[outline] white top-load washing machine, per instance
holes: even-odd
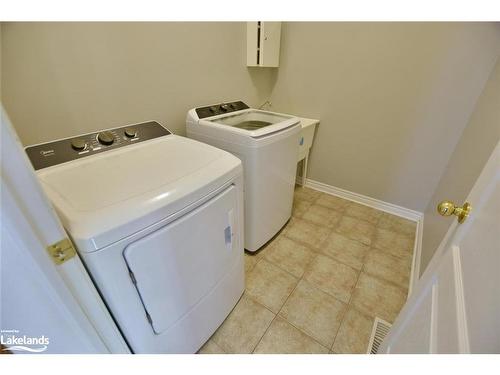
[[[268,241],[284,226],[291,216],[298,152],[298,139],[301,128],[299,118],[289,115],[253,109],[241,101],[237,101],[192,109],[187,114],[187,136],[231,152],[243,161],[245,185],[245,249],[254,252]]]
[[[230,313],[244,291],[243,240],[243,182],[241,161],[229,153],[199,142],[172,134],[156,122],[148,122],[28,147],[26,151],[44,188],[68,232],[105,302],[133,352],[140,353],[195,353]]]

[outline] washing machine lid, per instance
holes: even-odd
[[[201,124],[220,127],[225,130],[241,134],[242,135],[254,138],[258,138],[287,129],[298,124],[300,122],[299,118],[289,115],[253,109],[248,109],[217,116],[207,119],[200,120]]]
[[[66,228],[82,251],[92,251],[123,238],[176,212],[218,188],[221,180],[226,180],[241,171],[241,161],[231,154],[213,147],[184,137],[170,135],[149,141],[48,168],[40,170],[38,174],[44,189],[53,203]]]

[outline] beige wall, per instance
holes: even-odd
[[[309,178],[338,187],[420,211],[425,209],[492,69],[500,48],[500,27],[494,24],[452,23],[287,23],[283,26],[281,58],[271,101],[275,110],[321,119],[310,159]]]
[[[317,133],[310,161],[309,178],[423,212],[428,204],[498,56],[500,45],[500,25],[490,23],[301,23],[283,23],[280,65],[278,69],[246,68],[245,63],[245,23],[10,23],[2,25],[2,62],[1,67],[3,102],[23,142],[30,144],[123,124],[156,119],[180,134],[185,134],[185,111],[194,106],[240,98],[255,106],[270,98],[273,104],[271,109],[321,119],[321,124]]]
[[[462,204],[465,200],[496,145],[500,139],[500,62],[498,62],[479,100],[471,118],[461,137],[459,142],[450,159],[435,191],[425,211],[421,265],[420,269],[422,273],[452,223],[453,218],[443,218],[436,213],[436,205],[443,200],[451,200],[458,204]]]
[[[8,23],[2,25],[2,80],[4,104],[24,144],[31,144],[124,124],[156,119],[176,132],[184,135],[186,111],[193,107],[226,100],[243,99],[253,106],[261,104],[269,95],[269,70],[250,69],[246,68],[246,23]]]
[[[321,119],[321,124],[317,133],[310,161],[309,178],[426,213],[421,271],[423,270],[451,222],[435,215],[435,206],[440,199],[464,200],[499,136],[500,74],[498,64],[485,90],[485,84],[495,64],[500,49],[500,25],[490,23],[283,23],[280,69],[246,68],[245,63],[245,23],[2,23],[0,34],[0,85],[3,102],[23,142],[30,144],[154,118],[178,133],[185,134],[185,112],[193,106],[241,98],[254,107],[270,98],[273,104],[271,109]]]

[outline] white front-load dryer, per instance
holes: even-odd
[[[228,315],[244,291],[243,238],[243,191],[242,166],[240,160],[229,153],[190,139],[173,135],[156,122],[148,122],[28,147],[26,151],[44,188],[74,243],[96,286],[133,352],[138,353],[195,353]]]
[[[299,146],[298,140],[301,129],[300,120],[296,117],[284,114],[253,109],[239,101],[191,109],[188,113],[186,123],[188,137],[204,142],[232,153],[242,160],[243,164],[245,185],[245,249],[254,253],[267,242],[284,226],[291,216]]]

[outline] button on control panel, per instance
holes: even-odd
[[[114,143],[115,139],[115,138],[114,134],[110,131],[104,131],[97,134],[97,139],[100,144],[105,145],[111,145]]]
[[[232,112],[247,109],[250,107],[241,101],[235,101],[237,102],[223,103],[205,107],[196,108],[196,113],[200,119],[204,118],[218,115]]]
[[[128,127],[124,129],[124,134],[129,138],[133,138],[137,136],[137,132],[136,128],[132,127]]]
[[[76,138],[71,141],[71,145],[74,150],[78,151],[82,151],[86,149],[88,145],[84,138]]]
[[[138,124],[111,129],[79,136],[27,147],[26,146],[25,150],[35,170],[41,169],[73,160],[118,148],[140,142],[171,134],[167,129],[155,121]]]

